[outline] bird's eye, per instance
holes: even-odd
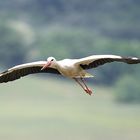
[[[51,61],[54,61],[54,59],[51,59]]]

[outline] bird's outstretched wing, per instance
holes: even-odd
[[[135,57],[125,57],[114,55],[92,55],[94,56],[84,57],[86,58],[77,59],[75,64],[78,65],[79,65],[84,69],[88,69],[95,68],[106,63],[114,62],[114,61],[127,63],[128,64],[135,64],[140,63],[140,59]]]
[[[45,63],[46,65],[46,61],[38,61],[36,62],[28,63],[20,65],[18,65],[7,70],[1,73],[0,74],[0,83],[2,83],[12,81],[20,78],[27,75],[37,73],[49,73],[56,74],[60,74],[58,70],[52,67],[46,68],[48,69],[41,70],[42,66],[44,66]]]

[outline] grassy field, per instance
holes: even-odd
[[[73,82],[69,81],[62,81],[48,78],[47,80],[34,77],[26,77],[21,80],[6,84],[1,84],[0,87],[0,139],[3,140],[69,140],[136,140],[140,139],[140,105],[134,104],[121,104],[114,102],[113,97],[113,89],[107,89],[103,87],[94,87],[94,84],[89,86],[94,89],[94,96],[89,96],[84,93],[80,87]]]

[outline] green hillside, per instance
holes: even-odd
[[[73,139],[88,140],[106,140],[110,139],[117,140],[135,140],[140,138],[139,130],[140,128],[140,116],[139,105],[131,105],[119,104],[115,102],[113,97],[111,93],[114,93],[114,88],[97,87],[93,85],[89,86],[94,89],[94,95],[90,96],[84,93],[80,87],[73,82],[63,81],[47,78],[47,80],[42,80],[42,79],[33,77],[29,78],[28,77],[21,80],[8,84],[4,84],[0,86],[1,91],[0,98],[0,139],[7,140],[22,140],[26,139],[35,140],[41,139],[44,140],[48,139],[57,140]]]

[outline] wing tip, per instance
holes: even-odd
[[[123,59],[124,59],[126,63],[131,64],[136,64],[140,63],[140,58],[134,57],[123,57]]]

